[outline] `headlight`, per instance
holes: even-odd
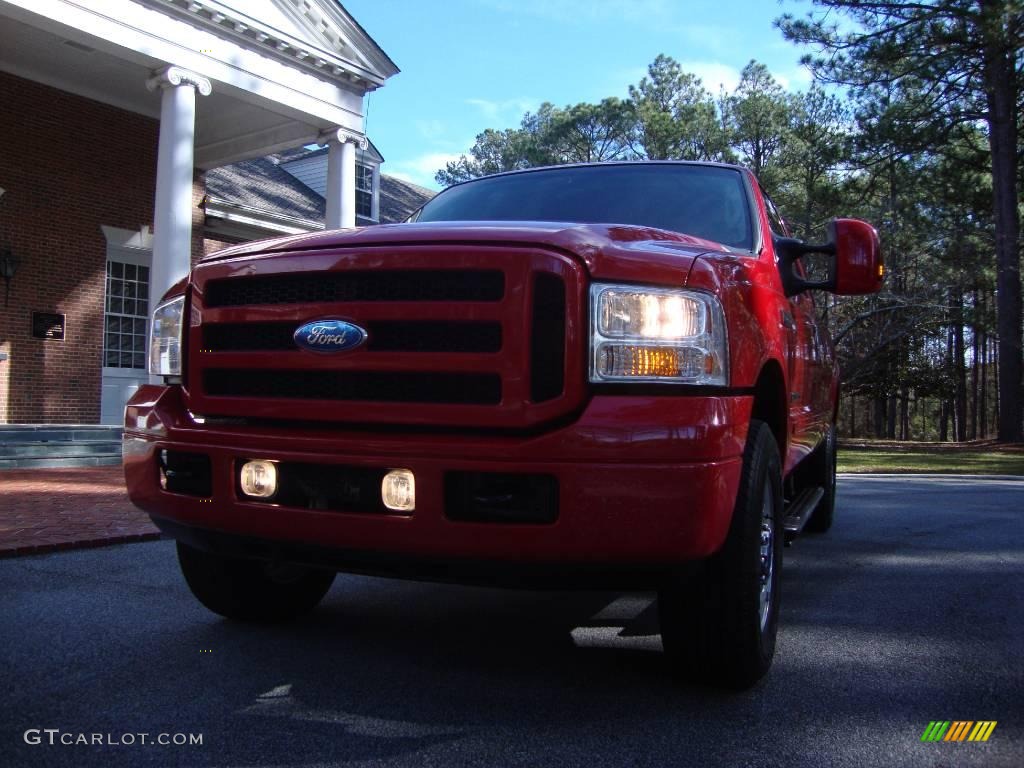
[[[184,295],[161,304],[154,311],[151,325],[149,367],[150,374],[165,376],[181,376],[181,351],[183,323]]]
[[[591,287],[591,330],[590,381],[594,383],[623,382],[666,382],[725,386],[728,382],[728,363],[726,325],[721,303],[713,295],[691,291],[622,285],[596,284]]]

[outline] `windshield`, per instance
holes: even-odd
[[[679,232],[718,242],[729,247],[752,250],[753,242],[750,209],[742,175],[738,170],[724,167],[662,163],[638,164],[612,164],[590,166],[566,166],[514,174],[486,177],[452,187],[442,192],[421,209],[415,221],[533,221],[640,225]]]

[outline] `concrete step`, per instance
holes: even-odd
[[[113,466],[120,465],[122,461],[121,454],[109,455],[82,457],[62,457],[10,458],[0,458],[0,470],[19,469],[66,468],[73,468],[107,466]]]
[[[84,440],[99,440],[120,441],[123,429],[119,426],[97,425],[0,425],[0,443],[11,442],[21,443],[30,442],[72,442]]]
[[[79,457],[83,457],[110,454],[120,454],[121,444],[119,440],[83,440],[72,442],[0,442],[0,458]]]
[[[0,425],[0,469],[83,467],[115,465],[121,463],[121,427],[102,425],[17,425]]]

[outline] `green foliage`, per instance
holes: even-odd
[[[991,70],[993,50],[1010,62],[1014,89],[1020,77],[1023,0],[934,0],[927,2],[813,0],[815,5],[837,13],[780,18],[777,24],[789,40],[815,48],[804,59],[819,81],[844,87],[845,93],[815,84],[802,93],[787,93],[762,63],[749,61],[735,90],[713,95],[672,57],[659,54],[639,82],[629,88],[629,98],[556,107],[548,102],[523,117],[519,127],[481,132],[469,153],[436,174],[439,183],[450,184],[490,173],[552,164],[643,159],[741,162],[753,170],[782,212],[793,235],[809,241],[823,241],[829,221],[837,215],[863,217],[880,229],[888,276],[882,293],[866,297],[816,296],[817,307],[836,345],[849,411],[841,409],[848,433],[948,438],[985,435],[996,414],[996,379],[1021,352],[996,347],[996,339],[1014,335],[997,329],[996,305],[1012,294],[1005,279],[1007,236],[1019,260],[1017,224],[998,212],[999,167],[993,147],[991,84],[982,74]],[[1024,179],[1024,143],[1019,132],[1020,92],[1013,90],[1014,183]]]
[[[730,142],[740,155],[741,159],[758,177],[766,187],[774,188],[781,176],[781,154],[789,139],[790,104],[783,89],[774,79],[765,65],[752,60],[742,69],[740,81],[734,93],[723,100],[724,121],[729,132]]]
[[[966,255],[994,266],[999,346],[999,435],[1005,441],[1020,441],[1024,435],[1021,382],[1023,373],[1020,256],[1021,112],[1021,80],[1024,67],[1024,3],[1020,0],[943,0],[919,1],[814,0],[815,11],[800,20],[787,13],[776,22],[787,38],[814,50],[803,58],[820,80],[847,87],[858,108],[860,166],[873,175],[890,177],[887,229],[891,239],[921,243],[906,234],[926,235],[940,265],[948,274],[947,294],[951,312],[947,356],[952,362],[959,433],[965,423],[964,314],[975,314],[962,300],[967,291],[977,296],[982,277],[962,264]],[[931,195],[909,199],[893,178],[908,167]],[[924,233],[912,224],[928,208],[933,232]],[[911,286],[902,274],[900,288]]]
[[[448,163],[445,169],[438,172],[436,178],[438,182],[447,186],[481,176],[506,171],[515,170],[532,166],[532,156],[534,140],[531,133],[524,129],[509,129],[501,130],[487,129],[476,137],[476,142],[470,151],[471,157],[461,156],[458,161]]]
[[[561,163],[603,162],[636,158],[632,145],[635,117],[632,103],[614,98],[608,98],[597,104],[580,103],[562,110],[553,110],[550,122],[541,138],[542,146]]]
[[[789,224],[795,235],[807,240],[825,237],[824,227],[844,202],[844,184],[841,172],[850,156],[851,140],[850,109],[843,101],[813,85],[807,92],[789,97],[787,139],[781,151],[779,179],[775,196],[782,209],[790,212]]]
[[[643,157],[654,160],[732,160],[732,155],[728,142],[728,135],[721,121],[713,98],[695,75],[683,72],[677,61],[662,54],[648,68],[648,76],[629,88],[630,98],[634,106],[637,140]]]
[[[465,154],[436,174],[436,181],[447,186],[481,176],[500,172],[553,164],[634,159],[639,156],[633,148],[636,121],[633,103],[615,98],[607,98],[597,104],[582,103],[560,109],[548,103],[543,103],[536,113],[525,113],[519,129],[487,129],[478,135],[468,158]]]

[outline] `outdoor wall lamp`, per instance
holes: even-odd
[[[20,263],[19,259],[11,252],[10,248],[5,248],[0,253],[0,276],[2,276],[5,282],[5,307],[8,307],[10,282],[17,270]]]

